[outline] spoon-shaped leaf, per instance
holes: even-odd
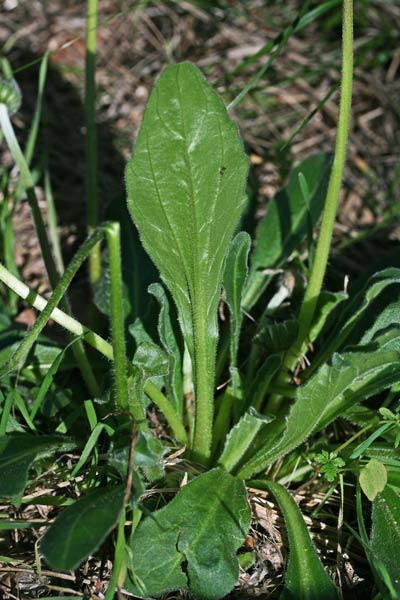
[[[199,71],[190,62],[168,67],[161,76],[149,99],[133,155],[126,172],[129,211],[139,231],[143,245],[157,267],[177,306],[183,334],[193,362],[196,403],[194,442],[195,455],[201,460],[206,460],[210,455],[217,328],[217,308],[220,295],[224,263],[231,239],[240,218],[245,202],[245,186],[248,168],[248,162],[235,124],[229,119],[223,102],[207,83]]]
[[[285,586],[279,600],[338,600],[338,595],[337,591],[325,570],[312,544],[308,530],[301,513],[295,501],[288,491],[280,484],[270,481],[257,480],[251,483],[252,487],[269,490],[274,495],[284,516],[290,547],[290,556],[285,577]]]
[[[140,597],[158,597],[169,591],[189,588],[195,598],[205,600],[216,600],[226,596],[236,583],[239,572],[239,564],[236,552],[243,542],[250,526],[251,514],[244,482],[220,469],[216,468],[197,477],[182,488],[171,502],[142,520],[135,532],[130,546],[129,573],[124,585],[128,591]]]

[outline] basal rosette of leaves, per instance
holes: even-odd
[[[400,315],[397,302],[386,302],[387,292],[400,286],[400,270],[392,268],[376,273],[350,301],[346,292],[315,291],[306,338],[317,350],[296,386],[289,381],[289,371],[297,379],[294,362],[300,359],[305,340],[299,335],[301,314],[277,273],[300,261],[307,277],[317,262],[312,231],[323,215],[330,176],[338,162],[321,152],[295,165],[285,186],[273,196],[254,236],[254,249],[248,232],[236,231],[246,205],[247,158],[237,129],[222,101],[195,66],[186,62],[166,68],[152,91],[126,176],[129,211],[143,246],[159,272],[162,286],[148,257],[144,258],[137,235],[128,218],[121,225],[121,243],[129,264],[120,264],[120,223],[107,224],[92,235],[48,302],[36,295],[34,305],[45,317],[29,335],[25,348],[43,369],[29,375],[39,389],[28,412],[9,372],[26,359],[26,352],[14,353],[15,338],[0,349],[0,376],[5,376],[5,395],[0,391],[0,495],[18,505],[27,486],[44,470],[48,456],[78,448],[80,456],[72,471],[71,479],[86,466],[93,476],[82,483],[81,495],[60,513],[43,537],[39,550],[52,568],[67,571],[75,568],[117,528],[114,570],[106,599],[111,600],[117,585],[140,597],[158,597],[170,591],[186,590],[197,599],[216,600],[231,592],[239,576],[238,554],[252,521],[246,486],[273,494],[284,516],[290,549],[282,598],[335,598],[338,594],[314,547],[300,511],[289,491],[278,480],[296,481],[290,468],[292,458],[310,470],[304,444],[341,416],[357,422],[357,405],[390,389],[386,402],[394,410],[380,409],[385,421],[359,447],[352,445],[346,455],[332,444],[315,456],[321,473],[330,484],[353,473],[372,506],[372,531],[363,541],[367,558],[377,557],[379,575],[390,589],[398,590],[395,555],[399,502],[393,470],[400,465],[395,452],[399,443],[398,416],[392,400],[400,380]],[[43,360],[38,337],[51,316],[76,336],[71,344],[84,339],[110,361],[109,385],[90,414],[88,439],[38,433],[44,414],[42,406],[68,349],[53,348],[51,360]],[[109,251],[102,278],[98,281],[96,303],[111,320],[112,345],[56,308],[77,270],[105,232]],[[32,294],[9,278],[0,264],[0,277],[25,299]],[[217,315],[223,288],[228,323],[218,323]],[[32,432],[28,435],[11,416],[17,408]],[[259,322],[251,328],[245,321],[245,309],[253,309]],[[290,298],[291,316],[280,320],[279,308]],[[385,550],[385,520],[391,525],[390,551]],[[142,309],[154,300],[150,320]],[[270,466],[276,482],[262,477]],[[381,435],[386,445],[382,448],[373,444]],[[220,392],[221,374],[229,379]],[[125,347],[124,329],[132,336]],[[68,434],[69,420],[60,423]],[[18,376],[26,377],[25,363]]]

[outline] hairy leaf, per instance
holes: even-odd
[[[150,431],[140,431],[137,436],[134,451],[134,469],[139,468],[143,470],[147,478],[151,481],[161,478],[164,474],[163,456],[165,455],[166,450],[161,441],[156,438]],[[108,461],[120,474],[125,479],[128,475],[128,470],[130,454],[131,436],[132,434],[130,422],[128,427],[124,425],[116,431],[112,441],[108,455]]]
[[[371,551],[375,560],[383,564],[390,579],[393,587],[398,596],[400,596],[400,580],[399,559],[400,537],[400,496],[388,484],[383,491],[377,496],[372,505],[372,530],[370,542]]]
[[[75,569],[86,557],[97,549],[117,523],[123,507],[125,491],[123,486],[108,488],[101,488],[78,500],[72,505],[65,509],[47,531],[41,542],[40,549],[46,561],[55,569],[66,571]]]
[[[28,472],[30,467],[34,460],[57,451],[65,451],[76,447],[76,443],[69,439],[59,436],[42,435],[37,437],[29,434],[13,434],[0,437],[0,497],[13,497],[23,492],[28,479]]]
[[[131,564],[129,564],[129,576],[125,582],[125,586],[128,591],[141,597],[152,596],[159,596],[166,592],[181,589],[189,589],[197,599],[211,600],[224,597],[233,587],[238,577],[239,567],[236,552],[243,542],[249,528],[251,515],[243,482],[220,469],[216,468],[198,477],[182,488],[176,497],[165,507],[155,512],[140,523],[134,535],[131,547]]]
[[[262,405],[271,382],[281,366],[282,360],[281,356],[277,354],[270,354],[257,370],[255,378],[250,387],[247,397],[248,404],[255,408],[257,411],[261,411]]]
[[[261,471],[280,457],[286,454],[305,441],[310,434],[324,427],[337,417],[342,416],[347,408],[392,385],[400,380],[400,352],[366,353],[360,353],[334,354],[331,365],[325,364],[316,375],[297,391],[296,398],[287,418],[285,431],[272,445],[268,441],[239,471],[239,477],[248,478],[253,474]],[[268,439],[268,427],[265,435]]]
[[[170,305],[168,297],[163,287],[159,284],[151,284],[148,290],[160,303],[160,310],[158,326],[158,333],[164,349],[167,353],[169,358],[169,374],[167,378],[168,383],[167,386],[168,396],[178,412],[182,415],[183,407],[183,388],[182,359],[183,351],[180,345],[178,337],[178,333],[174,327],[174,323],[171,318],[174,312],[174,307]]]
[[[285,577],[284,590],[280,597],[283,600],[315,600],[319,599],[334,600],[338,598],[338,593],[320,561],[311,541],[310,536],[302,515],[295,501],[286,489],[279,484],[271,481],[256,480],[250,483],[253,488],[266,489],[274,495],[279,505],[284,517],[289,539],[290,553],[289,561]]]
[[[248,269],[247,264],[251,241],[250,236],[245,232],[241,232],[232,240],[226,262],[223,280],[223,284],[225,292],[225,299],[230,311],[230,364],[231,368],[237,368],[237,356],[242,319],[242,311],[241,307],[243,287],[247,276]]]
[[[314,227],[318,221],[323,209],[330,169],[331,161],[330,155],[321,153],[309,157],[291,171],[288,185],[277,193],[269,204],[267,213],[261,222],[258,231],[255,249],[251,259],[251,267],[244,294],[243,304],[247,311],[252,308],[265,289],[271,277],[262,271],[281,266],[294,250],[307,236],[309,226]],[[302,192],[299,176],[301,172],[306,183],[309,196],[305,198]]]
[[[330,337],[326,342],[322,351],[312,366],[313,371],[330,358],[334,352],[341,350],[357,325],[366,315],[370,310],[374,321],[377,315],[374,311],[374,301],[391,286],[395,286],[400,284],[400,269],[394,268],[389,268],[382,271],[375,273],[368,281],[365,286],[350,302],[346,303]],[[376,328],[368,328],[376,332]]]
[[[138,347],[134,355],[132,373],[128,378],[129,398],[130,403],[133,414],[138,423],[138,429],[147,428],[147,423],[145,411],[145,404],[144,387],[147,380],[156,377],[165,375],[168,371],[168,359],[164,351],[159,348],[154,342],[142,342]]]
[[[335,293],[327,291],[322,291],[319,296],[318,302],[313,321],[308,337],[310,342],[314,342],[322,331],[332,315],[339,304],[343,303],[348,297],[347,292],[337,292]]]
[[[182,331],[193,362],[196,400],[196,422],[194,436],[194,444],[201,459],[206,459],[210,452],[215,360],[217,336],[217,308],[220,296],[224,263],[230,242],[245,205],[245,187],[248,169],[248,162],[235,124],[229,119],[223,102],[207,83],[199,71],[190,62],[168,67],[161,76],[150,97],[136,144],[133,157],[127,167],[128,208],[137,227],[144,247],[159,270],[161,278],[170,291],[177,306]]]
[[[259,414],[254,408],[250,408],[248,412],[244,414],[237,424],[232,428],[227,437],[224,449],[218,462],[227,472],[231,471],[242,458],[245,453],[262,427],[273,420],[275,416],[268,416]]]

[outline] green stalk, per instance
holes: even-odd
[[[51,253],[50,247],[41,213],[39,207],[30,170],[28,165],[15,136],[14,130],[9,117],[7,105],[0,104],[0,125],[11,153],[20,171],[21,177],[26,189],[29,204],[32,211],[34,222],[47,272],[52,286],[58,278],[58,276]]]
[[[207,464],[211,456],[214,390],[216,345],[217,339],[211,337],[207,325],[207,311],[199,310],[194,320],[194,379],[195,401],[195,419],[193,439],[193,458],[203,464]]]
[[[88,207],[88,225],[89,235],[93,232],[98,225],[99,221],[99,207],[97,183],[97,136],[95,118],[95,98],[96,94],[95,77],[96,50],[97,36],[98,6],[98,0],[87,0],[86,43],[85,86],[85,110],[86,132],[86,187]],[[89,258],[89,273],[90,281],[92,285],[99,280],[101,273],[101,262],[100,245],[97,245],[93,250]]]
[[[125,534],[126,510],[124,509],[118,523],[117,536],[114,555],[114,563],[111,576],[105,596],[105,600],[113,600],[114,598],[116,588],[119,587],[119,583],[120,575],[124,565],[125,559]]]
[[[53,195],[49,170],[46,163],[44,174],[44,190],[47,208],[47,212],[49,236],[52,246],[56,267],[59,273],[64,273],[65,267],[62,255],[61,245],[57,227],[57,215]],[[45,159],[47,163],[47,156]]]
[[[30,165],[34,154],[40,124],[42,112],[43,98],[47,74],[50,52],[48,49],[44,54],[42,58],[39,73],[39,80],[37,96],[35,108],[27,143],[25,151],[25,156],[27,164]]]
[[[20,363],[30,349],[37,338],[47,323],[53,311],[61,301],[74,276],[93,247],[103,236],[103,231],[100,229],[95,232],[81,247],[75,255],[41,314],[36,321],[30,332],[26,336],[13,354],[0,369],[0,377],[8,372]],[[6,269],[0,264],[0,276],[3,282]]]
[[[33,291],[11,273],[0,263],[0,280],[19,296],[36,309],[42,312],[46,311],[46,322],[50,318],[74,335],[83,337],[88,344],[110,360],[114,360],[113,346],[97,334],[61,310],[55,307],[57,303],[54,299],[55,291],[49,301]],[[150,399],[163,413],[177,441],[185,445],[187,444],[187,437],[179,415],[162,392],[149,380],[144,384],[144,391]],[[13,357],[0,369],[0,378],[11,370],[15,368],[26,349],[21,353],[14,353]],[[32,336],[29,347],[33,344],[43,327],[35,329],[36,322],[28,337]],[[52,303],[49,310],[50,301]]]
[[[309,282],[299,314],[299,331],[297,339],[288,352],[285,361],[285,368],[291,370],[303,352],[307,337],[315,311],[326,270],[331,244],[346,156],[352,96],[353,62],[353,11],[352,0],[344,0],[343,5],[342,73],[339,116],[334,159],[328,187],[326,200],[316,251]]]
[[[145,383],[144,390],[145,392],[156,406],[159,408],[164,415],[172,430],[177,441],[184,445],[187,445],[187,435],[181,419],[178,413],[166,397],[150,379]]]
[[[124,320],[122,292],[121,254],[120,243],[120,225],[116,222],[106,224],[106,236],[108,245],[109,257],[110,280],[112,341],[114,360],[114,371],[117,405],[123,410],[127,410],[129,405],[128,396],[127,373],[127,362],[125,342]]]
[[[19,169],[26,191],[29,204],[31,208],[34,222],[40,245],[43,258],[50,282],[52,288],[54,289],[58,282],[59,278],[51,251],[44,224],[38,203],[30,170],[16,138],[8,112],[7,106],[0,103],[0,126],[3,132],[12,155]],[[86,355],[82,344],[79,342],[73,346],[74,356],[87,386],[93,397],[99,396],[100,390],[90,364]],[[62,305],[64,311],[70,313],[70,307],[66,298]]]
[[[69,332],[76,336],[82,336],[88,344],[108,359],[113,361],[113,350],[111,345],[99,335],[83,325],[78,321],[58,308],[54,308],[50,314],[50,318]],[[48,306],[49,302],[42,296],[32,290],[9,271],[0,263],[0,280],[10,289],[21,298],[29,303],[34,308],[42,313]],[[12,362],[8,365],[10,370],[14,369],[17,363]],[[0,371],[0,377],[5,374],[5,365]],[[34,335],[33,344],[40,332],[41,331]],[[28,335],[32,335],[32,331]]]

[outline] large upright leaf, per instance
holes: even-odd
[[[332,157],[328,154],[321,153],[310,156],[292,170],[288,185],[277,193],[269,204],[267,213],[261,222],[258,231],[255,249],[251,259],[251,267],[245,290],[243,305],[248,311],[254,305],[267,285],[270,278],[262,271],[266,269],[277,268],[287,259],[296,247],[300,243],[306,238],[309,228],[316,225],[323,209]],[[302,180],[306,182],[307,197],[304,197],[299,175],[302,174]]]
[[[331,365],[325,364],[312,379],[298,389],[295,401],[286,420],[286,428],[282,435],[271,444],[267,441],[246,463],[239,471],[239,476],[246,478],[260,472],[280,457],[288,453],[306,440],[310,434],[324,427],[337,417],[343,415],[346,410],[358,402],[367,398],[400,381],[400,351],[378,353],[372,352],[349,353],[342,355],[334,354]],[[268,440],[268,424],[264,436]]]
[[[236,552],[243,542],[250,525],[251,513],[246,494],[246,489],[242,481],[217,468],[199,476],[180,490],[177,496],[166,506],[143,520],[135,532],[131,546],[129,574],[124,586],[130,592],[141,597],[159,596],[169,591],[181,589],[189,589],[197,599],[211,600],[224,597],[233,587],[238,577],[239,567]]]
[[[177,306],[183,334],[193,362],[196,400],[196,416],[194,442],[203,458],[207,458],[211,441],[212,405],[217,334],[217,308],[220,295],[224,263],[231,239],[245,205],[245,186],[248,168],[248,162],[235,124],[229,119],[223,102],[207,83],[199,71],[190,62],[168,67],[161,76],[149,99],[132,158],[126,169],[129,211],[139,231],[143,245],[157,267]]]

